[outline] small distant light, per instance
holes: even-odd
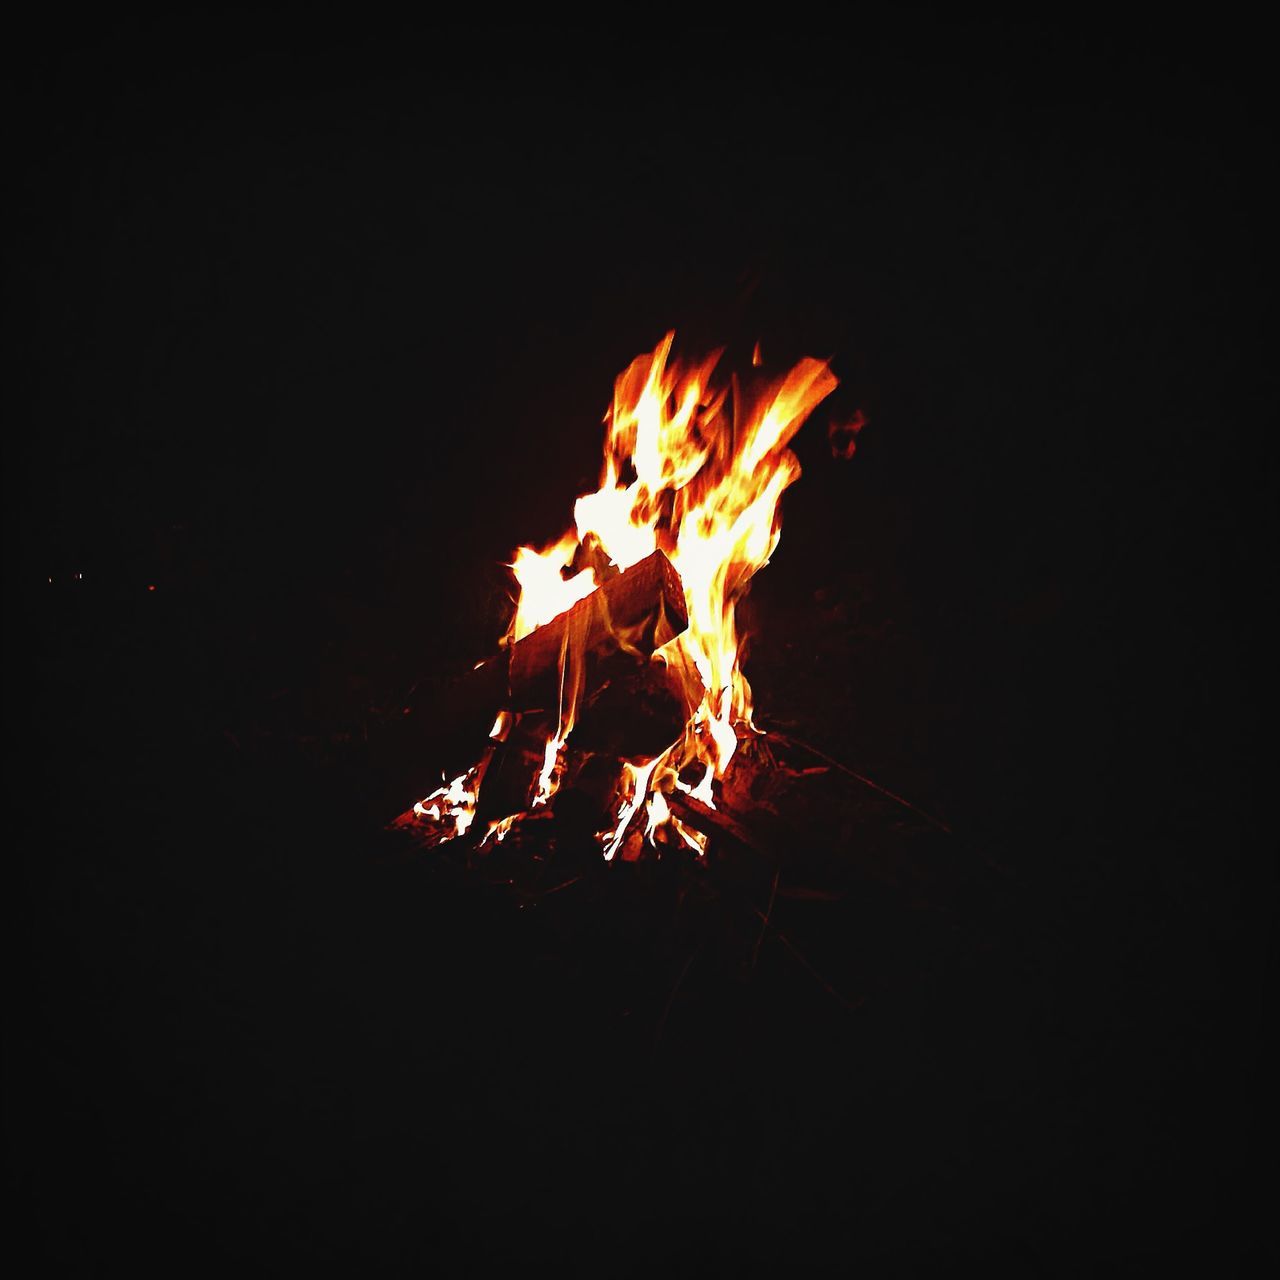
[[[53,578],[49,576],[48,581],[51,584],[53,582]]]
[[[156,584],[149,584],[146,589],[150,592],[156,591]]]
[[[75,581],[82,581],[83,577],[82,573],[78,572],[73,575]]]

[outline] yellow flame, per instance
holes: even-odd
[[[416,803],[412,811],[415,816],[446,827],[446,838],[454,838],[466,833],[474,818],[482,769],[482,762],[477,764]]]
[[[561,754],[565,739],[554,735],[545,744],[544,762],[538,778],[532,802],[532,807],[538,807],[547,803],[559,787]]]
[[[681,576],[690,624],[663,652],[678,676],[689,708],[685,734],[646,782],[657,794],[673,785],[680,772],[696,761],[705,765],[699,798],[711,802],[710,781],[722,775],[736,749],[739,727],[751,728],[751,690],[741,670],[735,607],[752,575],[769,560],[779,540],[778,507],[783,490],[800,476],[799,462],[787,446],[812,409],[837,385],[826,363],[808,358],[751,397],[738,394],[730,407],[727,395],[709,389],[718,354],[687,370],[668,360],[674,335],[668,334],[651,355],[638,357],[618,379],[608,422],[601,489],[577,501],[574,514],[579,542],[593,534],[611,560],[623,570],[661,546]],[[649,832],[672,820],[662,804]]]
[[[604,834],[604,858],[611,861],[624,841],[634,815],[644,802],[650,778],[663,757],[659,757],[639,767],[628,762],[623,763],[622,789],[625,795],[618,813],[617,824],[613,830]]]
[[[543,550],[520,546],[511,566],[520,591],[509,637],[512,643],[565,611],[598,586],[593,567],[573,571],[584,543],[622,571],[661,548],[678,572],[685,592],[689,626],[660,650],[683,691],[687,714],[684,732],[666,751],[644,764],[623,763],[615,827],[601,836],[607,860],[616,855],[640,806],[646,806],[646,837],[652,841],[663,829],[699,852],[706,842],[673,815],[665,797],[675,787],[713,805],[712,784],[727,768],[742,733],[752,729],[752,691],[740,668],[742,648],[735,617],[736,606],[754,573],[769,562],[779,539],[779,504],[783,492],[800,474],[800,464],[788,445],[809,414],[838,384],[825,361],[807,358],[770,383],[754,372],[745,388],[735,379],[712,385],[720,351],[688,367],[670,357],[675,334],[669,332],[652,352],[637,357],[616,379],[612,404],[605,417],[604,463],[599,488],[575,501],[574,529]],[[574,725],[576,689],[566,697],[563,673],[557,727],[547,743],[532,805],[545,805],[559,786],[566,742]],[[762,360],[757,343],[752,366]]]

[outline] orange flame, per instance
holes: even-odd
[[[734,610],[754,573],[768,562],[779,541],[779,500],[801,469],[789,443],[811,412],[838,385],[826,362],[806,357],[780,378],[746,389],[734,378],[719,386],[712,380],[721,352],[687,366],[670,357],[674,334],[669,332],[652,353],[638,356],[616,380],[612,405],[607,413],[603,471],[599,488],[574,503],[575,528],[541,551],[520,546],[511,567],[521,592],[509,634],[512,643],[565,611],[598,586],[594,567],[572,572],[574,565],[592,559],[624,570],[661,548],[684,583],[689,627],[659,650],[683,693],[687,713],[684,733],[657,757],[623,764],[614,829],[600,833],[604,855],[612,859],[635,834],[652,841],[662,830],[699,853],[706,841],[673,816],[664,796],[676,787],[714,805],[713,781],[724,774],[742,733],[753,731],[751,689],[740,667],[741,648]],[[562,754],[575,724],[575,698],[562,695],[555,730],[549,738],[533,804],[547,804],[559,784]],[[472,770],[419,805],[448,805],[460,835],[469,824],[479,783]],[[752,364],[761,362],[757,343]]]

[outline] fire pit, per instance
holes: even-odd
[[[521,546],[510,565],[520,592],[501,656],[476,666],[474,712],[492,726],[476,758],[396,820],[395,826],[432,846],[467,835],[481,850],[500,843],[521,823],[554,813],[589,831],[605,861],[676,852],[700,858],[713,836],[752,843],[730,814],[722,811],[725,779],[734,760],[759,763],[750,687],[741,667],[744,646],[735,607],[779,543],[781,494],[801,473],[789,443],[811,412],[838,384],[826,362],[807,357],[779,377],[765,373],[757,345],[750,370],[719,376],[722,351],[690,365],[673,358],[671,332],[649,353],[638,356],[617,379],[607,424],[601,486],[575,502],[573,529],[542,550]]]

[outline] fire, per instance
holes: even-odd
[[[683,585],[689,626],[657,650],[680,690],[686,715],[682,734],[656,757],[624,761],[618,781],[615,826],[599,834],[605,858],[613,858],[638,836],[653,843],[664,837],[700,852],[705,841],[672,814],[665,796],[678,788],[714,805],[714,781],[722,776],[738,746],[739,736],[753,731],[751,689],[740,667],[742,649],[734,612],[753,575],[770,560],[780,537],[779,504],[783,491],[800,476],[800,464],[788,445],[811,412],[838,384],[825,361],[804,358],[782,377],[745,388],[736,378],[716,380],[721,351],[687,366],[671,356],[674,334],[668,333],[653,352],[638,356],[616,380],[612,403],[605,417],[604,463],[599,488],[574,503],[574,528],[544,550],[520,546],[510,566],[520,590],[507,641],[512,644],[563,613],[602,584],[604,574],[628,569],[660,549],[675,568]],[[564,755],[577,719],[579,690],[565,675],[562,653],[560,698],[531,807],[548,804],[561,782]],[[487,759],[414,806],[420,818],[445,819],[453,829],[442,838],[464,834],[472,820]],[[489,834],[504,837],[518,814],[493,824]],[[761,364],[758,343],[752,365]]]

